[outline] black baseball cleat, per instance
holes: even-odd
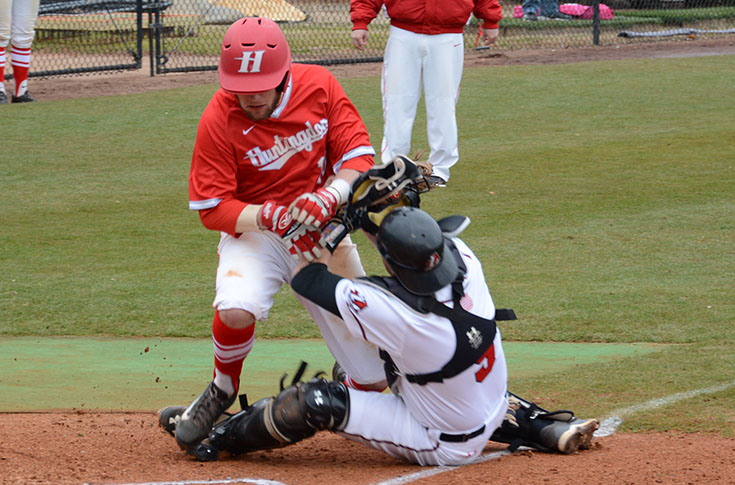
[[[8,104],[8,100],[7,95],[4,91],[0,91],[0,104]]]
[[[175,425],[175,433],[176,441],[183,450],[190,450],[206,438],[217,420],[236,400],[236,394],[231,397],[211,382],[202,394],[187,408],[183,411]]]
[[[491,440],[510,444],[509,451],[514,451],[523,446],[546,452],[556,452],[566,454],[570,454],[580,450],[590,449],[594,433],[599,427],[599,422],[595,419],[577,419],[571,411],[563,410],[550,412],[514,394],[509,392],[508,397],[509,406],[503,423],[494,433]]]
[[[542,445],[564,454],[570,454],[575,452],[580,449],[590,449],[594,432],[598,429],[600,423],[595,419],[589,419],[585,420],[574,417],[571,421],[566,422],[549,420],[539,431],[539,441]]]
[[[429,179],[429,184],[431,188],[436,187],[446,187],[448,182],[441,177],[434,175],[430,175],[428,181]]]
[[[169,406],[158,411],[158,422],[161,427],[172,436],[175,436],[176,427],[181,418],[181,416],[186,409],[186,406]]]
[[[23,95],[19,96],[12,96],[12,103],[17,103],[34,102],[36,101],[30,94],[29,92],[25,92]]]

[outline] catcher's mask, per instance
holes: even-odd
[[[221,88],[234,94],[251,94],[267,91],[284,85],[291,66],[291,52],[283,32],[273,20],[256,17],[247,17],[238,20],[231,25],[223,38],[218,70]]]
[[[391,211],[399,207],[419,207],[420,201],[419,194],[429,191],[429,184],[422,172],[411,160],[403,156],[397,156],[388,163],[376,166],[363,173],[353,184],[344,214],[346,224],[351,231],[360,228],[371,234],[375,235],[385,216]]]
[[[440,226],[429,214],[417,208],[411,207],[401,207],[389,212],[385,217],[377,233],[377,248],[400,283],[411,292],[420,295],[430,295],[453,282],[462,273],[446,242]]]

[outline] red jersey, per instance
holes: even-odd
[[[472,13],[479,19],[484,20],[483,29],[498,28],[498,23],[502,17],[501,7],[498,0],[452,0],[443,2],[426,0],[351,0],[350,7],[353,29],[367,30],[369,24],[376,16],[384,3],[392,26],[420,34],[462,33],[466,23]]]
[[[322,66],[293,64],[290,78],[280,103],[268,120],[252,121],[243,111],[234,95],[220,89],[213,95],[200,120],[192,160],[189,179],[189,209],[198,210],[207,228],[235,234],[236,218],[247,204],[261,204],[270,199],[286,206],[300,195],[323,186],[327,178],[343,168],[365,171],[373,165],[374,152],[365,126],[358,112],[334,76]]]

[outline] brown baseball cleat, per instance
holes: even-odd
[[[175,426],[175,434],[176,440],[182,449],[190,449],[200,443],[209,433],[217,420],[236,400],[236,394],[231,397],[211,382],[202,394],[188,407],[184,410]]]

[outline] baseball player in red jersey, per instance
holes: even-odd
[[[320,255],[320,228],[346,199],[353,179],[373,165],[373,151],[366,129],[358,113],[335,78],[324,67],[292,64],[289,46],[277,23],[265,18],[243,18],[232,24],[223,38],[219,68],[220,88],[213,96],[200,119],[189,177],[190,209],[198,211],[204,227],[221,233],[212,331],[214,346],[214,380],[180,417],[175,436],[181,448],[190,449],[206,437],[216,419],[235,401],[244,360],[254,344],[254,322],[267,318],[274,296],[284,282],[289,285],[298,254],[310,260]],[[300,297],[301,302],[322,331],[323,338],[337,360],[348,369],[357,383],[380,390],[385,389],[385,377],[374,346],[350,336],[337,317]],[[364,274],[355,246],[347,239],[336,250],[330,266],[335,273],[354,278]]]
[[[463,29],[472,14],[482,21],[481,34],[486,45],[494,43],[498,36],[498,23],[503,16],[498,0],[456,0],[441,2],[422,0],[351,0],[350,7],[353,26],[351,37],[356,48],[364,49],[368,40],[368,26],[384,4],[391,23],[389,37],[385,48],[381,87],[383,99],[384,129],[381,151],[381,163],[387,163],[396,156],[409,154],[416,111],[423,87],[427,116],[427,133],[430,150],[428,161],[433,165],[434,184],[443,185],[450,179],[450,169],[459,159],[457,126],[455,108],[458,97],[464,62],[464,46]]]

